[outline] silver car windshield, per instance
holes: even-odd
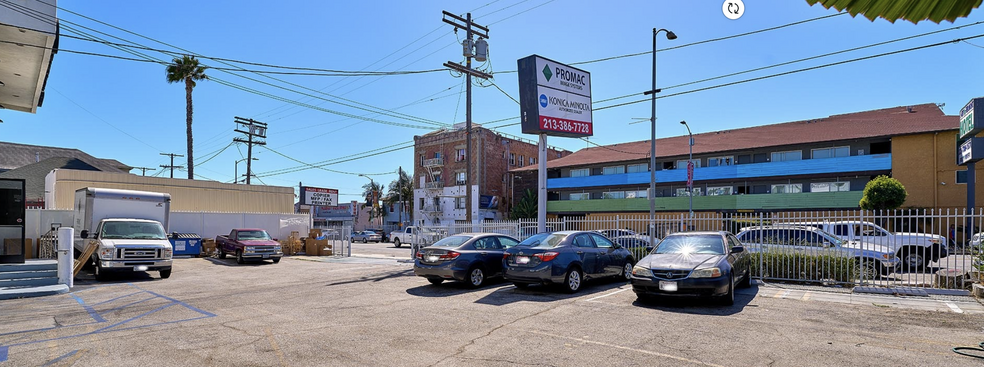
[[[723,238],[719,235],[684,235],[680,236],[671,236],[666,238],[660,242],[654,251],[657,254],[708,254],[721,255],[725,254],[725,248]]]
[[[567,234],[549,233],[541,233],[532,236],[526,239],[519,244],[519,246],[527,246],[537,248],[551,248],[559,246],[567,236]]]
[[[457,247],[461,245],[465,242],[473,238],[469,236],[452,236],[440,240],[430,246],[441,247]]]
[[[833,244],[837,246],[841,246],[846,242],[837,236],[821,229],[817,229],[817,233],[823,235],[825,238],[825,240],[829,241]]]

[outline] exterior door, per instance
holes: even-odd
[[[21,179],[0,179],[0,263],[24,263],[26,251],[25,236],[25,181]]]
[[[589,235],[584,233],[575,235],[572,248],[572,250],[580,257],[585,275],[592,276],[596,276],[603,273],[604,269],[601,267],[598,250]]]

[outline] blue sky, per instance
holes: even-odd
[[[721,12],[722,1],[594,1],[520,0],[446,1],[192,1],[147,2],[107,1],[58,1],[63,9],[206,56],[286,66],[359,71],[410,71],[440,69],[445,61],[462,61],[459,34],[441,20],[443,10],[461,14],[471,11],[476,22],[490,28],[490,61],[484,69],[497,74],[494,81],[506,94],[518,99],[516,64],[516,60],[535,53],[567,64],[651,51],[653,27],[674,30],[679,39],[657,41],[660,49],[763,29],[837,13],[802,1],[745,1],[746,11],[739,20],[728,20]],[[196,175],[230,183],[241,151],[232,146],[210,158],[232,141],[235,115],[269,123],[268,147],[304,163],[321,162],[406,142],[429,131],[349,118],[325,110],[420,127],[465,121],[463,80],[445,72],[367,77],[271,76],[275,79],[244,72],[228,73],[212,69],[209,76],[282,99],[277,100],[229,87],[217,81],[202,81],[194,91],[194,124]],[[687,120],[695,133],[823,117],[834,114],[924,103],[945,103],[944,112],[954,115],[971,98],[983,96],[980,61],[984,54],[984,37],[961,42],[662,99],[658,100],[658,137],[685,135],[686,129],[677,122]],[[161,152],[185,153],[185,105],[183,85],[166,83],[163,65],[60,52],[54,59],[44,103],[36,115],[0,110],[0,141],[77,148],[100,158],[113,158],[132,166],[155,167],[168,162]],[[983,21],[984,11],[977,9],[967,18],[941,24],[875,21],[843,15],[746,36],[658,52],[658,86],[664,87]],[[340,173],[316,169],[274,174],[302,164],[258,147],[254,170],[265,184],[287,186],[306,185],[340,189],[341,201],[357,200],[367,179],[356,174],[392,173],[371,176],[377,181],[392,182],[397,166],[413,170],[412,148],[325,166]],[[651,54],[578,65],[591,73],[593,100],[640,94],[593,106],[598,107],[642,99],[651,82]],[[669,90],[668,94],[983,34],[984,24]],[[651,114],[647,101],[594,112],[594,143],[609,144],[649,139],[649,122],[629,124]],[[88,27],[153,49],[176,49],[63,11],[57,12],[62,21],[61,49],[136,57],[105,45],[68,37],[85,32],[116,42],[123,42],[81,27]],[[492,85],[473,88],[473,122],[480,123],[519,116],[519,105]],[[382,115],[309,97],[313,94],[337,102],[339,97],[369,106],[395,110],[418,120]],[[579,139],[550,138],[548,143],[574,151],[589,146]],[[318,106],[323,110],[295,106],[281,100],[292,100]],[[498,131],[521,136],[519,126],[507,126]],[[152,51],[140,52],[167,61],[172,57]],[[205,66],[229,67],[203,56]],[[515,119],[485,125],[491,127],[519,122]]]

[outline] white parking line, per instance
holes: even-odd
[[[781,292],[781,291],[776,293],[773,297],[774,298],[785,298],[788,294],[789,296],[790,291],[786,290],[788,291]]]
[[[592,344],[636,352],[675,360],[688,363],[708,366],[723,367],[723,366],[715,364],[687,358],[646,350],[628,347],[619,345],[596,341],[573,337],[558,335],[544,332],[534,331],[528,331],[531,333],[579,342],[587,344]]]
[[[625,288],[610,293],[595,297],[587,300],[588,301],[594,301],[594,300],[606,297],[625,291],[629,290],[631,288]]]
[[[946,301],[944,302],[953,312],[958,313],[963,313],[964,311],[954,303],[949,301]]]

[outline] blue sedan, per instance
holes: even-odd
[[[608,277],[621,277],[628,280],[633,264],[633,258],[630,252],[599,233],[592,231],[562,231],[550,233],[542,233],[529,237],[517,246],[507,249],[503,256],[504,278],[514,283],[517,287],[522,288],[530,284],[561,284],[567,292],[574,293],[581,288],[583,281],[593,278]]]
[[[414,273],[419,276],[424,277],[434,285],[438,285],[447,280],[463,281],[470,286],[476,288],[484,284],[487,278],[501,276],[503,253],[506,249],[517,245],[518,241],[511,237],[495,233],[464,233],[445,238],[431,245],[420,249],[416,254],[416,259],[414,265]]]

